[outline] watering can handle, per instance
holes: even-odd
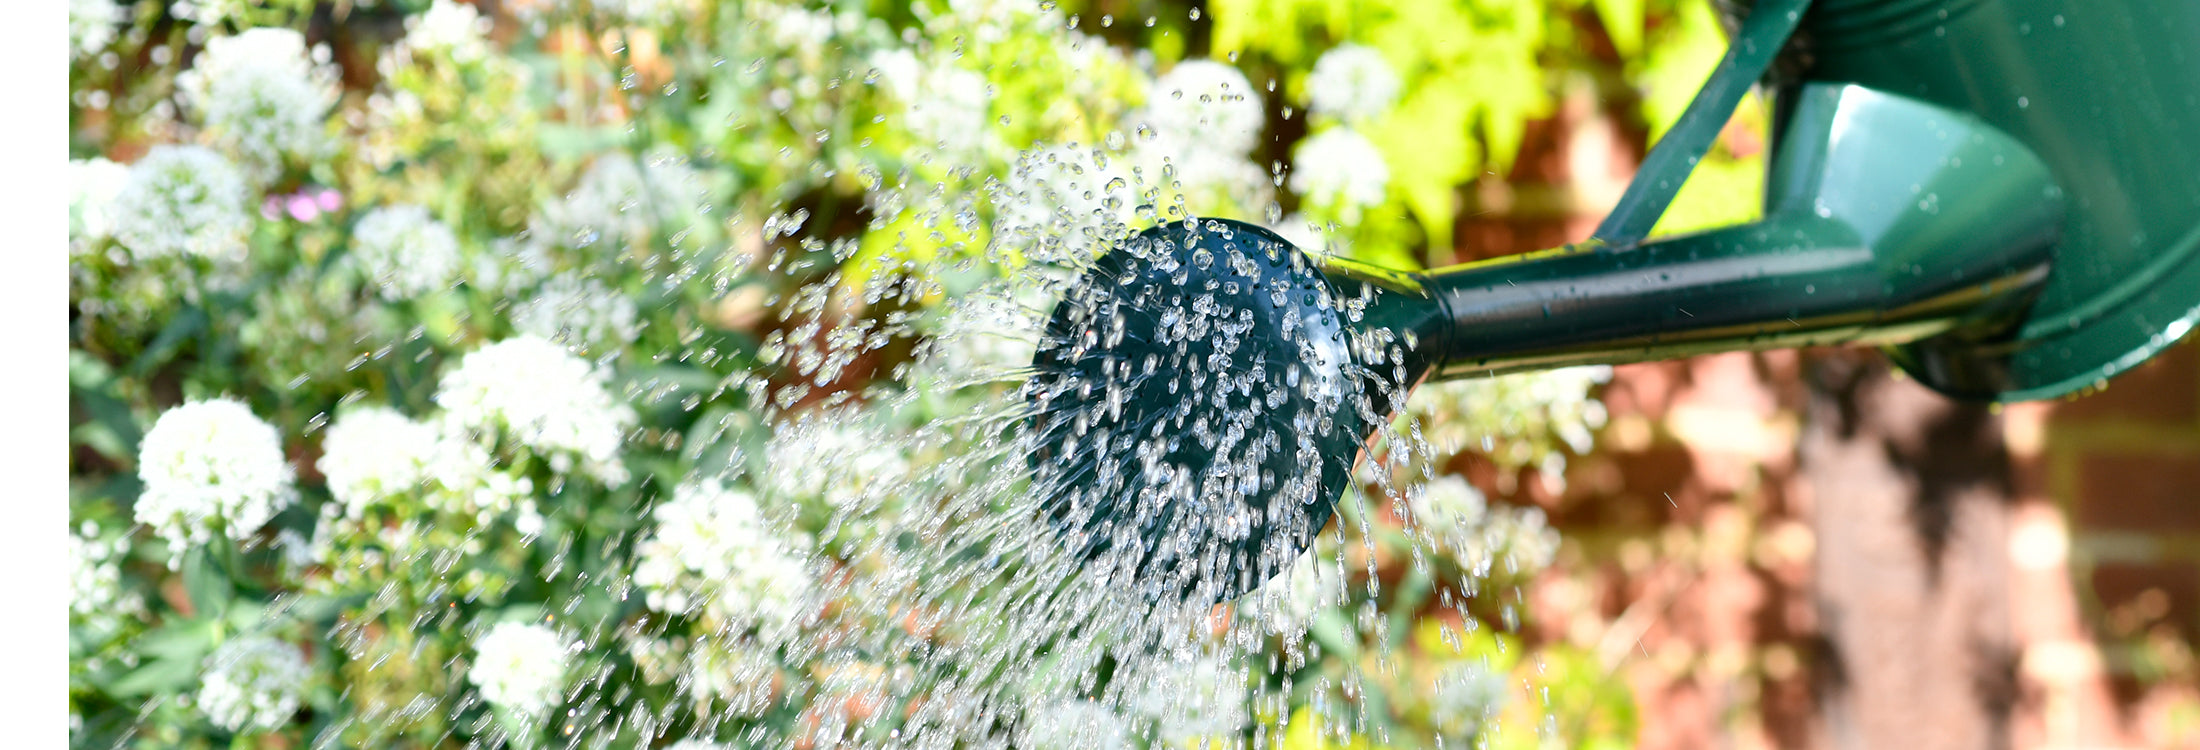
[[[1747,16],[1720,63],[1673,127],[1658,140],[1617,204],[1597,228],[1593,241],[1615,249],[1637,246],[1660,219],[1692,171],[1701,160],[1749,88],[1761,79],[1798,25],[1811,0],[1761,0]]]

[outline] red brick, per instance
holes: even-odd
[[[2170,452],[2154,453],[2099,452],[2082,456],[2079,466],[2079,495],[2075,500],[2075,516],[2081,529],[2174,532],[2200,531],[2200,455]]]
[[[1600,471],[1617,471],[1619,492],[1607,494],[1592,485],[1571,493],[1550,516],[1553,525],[1564,530],[1605,527],[1642,528],[1700,517],[1709,501],[1690,479],[1696,471],[1696,457],[1684,447],[1673,443],[1658,443],[1638,452],[1609,451],[1593,456],[1593,462]]]
[[[1601,398],[1612,415],[1637,414],[1653,420],[1661,419],[1671,404],[1675,393],[1684,385],[1688,376],[1688,366],[1685,360],[1638,363],[1614,367],[1612,379],[1602,392]]]
[[[2159,354],[2150,361],[2111,380],[2105,390],[2060,404],[2052,418],[2055,425],[2102,421],[2125,421],[2149,424],[2200,427],[2200,346],[2189,339]]]

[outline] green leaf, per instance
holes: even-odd
[[[1643,0],[1593,0],[1593,4],[1609,38],[1622,59],[1634,59],[1640,52],[1643,41],[1645,10]]]
[[[234,596],[235,588],[226,571],[213,561],[206,547],[192,549],[186,556],[181,570],[186,591],[193,606],[204,616],[216,616],[225,610]]]
[[[612,126],[580,126],[557,123],[544,123],[539,127],[538,144],[544,156],[556,159],[577,159],[619,148],[628,142],[629,136],[623,128]]]
[[[141,376],[151,372],[170,361],[181,348],[185,342],[189,341],[205,327],[207,320],[204,312],[196,307],[187,307],[177,313],[130,365],[129,372]]]
[[[107,692],[118,697],[128,697],[161,693],[177,693],[190,689],[199,673],[204,654],[197,658],[187,659],[157,659],[147,663],[107,686]]]

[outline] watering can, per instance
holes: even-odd
[[[1075,555],[1156,595],[1225,600],[1249,591],[1290,565],[1328,522],[1365,441],[1420,382],[1580,364],[1644,361],[1714,352],[1832,344],[1878,345],[1914,379],[1953,397],[1982,400],[2045,399],[2096,386],[2178,341],[2200,315],[2200,3],[2176,0],[1763,0],[1722,7],[1734,31],[1727,55],[1590,240],[1562,248],[1425,271],[1397,271],[1306,255],[1266,228],[1222,219],[1192,218],[1148,228],[1101,257],[1052,317],[1029,385],[1033,466],[1054,497],[1049,512]],[[1681,236],[1646,237],[1745,92],[1760,82],[1772,93],[1774,134],[1762,221]]]

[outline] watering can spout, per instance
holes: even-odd
[[[1388,287],[1371,320],[1414,333],[1423,343],[1414,368],[1437,380],[1577,364],[1632,362],[1720,351],[1847,343],[1903,346],[1905,360],[1925,367],[1921,377],[1946,390],[1991,394],[1999,386],[1988,350],[2042,286],[2066,213],[2062,192],[2041,160],[2014,140],[1969,116],[1849,84],[1805,86],[1790,112],[1768,180],[1767,216],[1754,223],[1619,247],[1599,241],[1402,276],[1340,266],[1333,272],[1344,284]]]
[[[1853,86],[1806,87],[1789,117],[1770,177],[1768,216],[1756,223],[1622,247],[1598,242],[1425,272],[1392,271],[1308,256],[1265,228],[1223,219],[1192,219],[1150,227],[1099,258],[1052,316],[1034,361],[1027,454],[1069,554],[1158,598],[1225,599],[1252,589],[1290,564],[1327,522],[1365,443],[1421,381],[1575,364],[1627,362],[1716,351],[1851,342],[1909,346],[1923,362],[1974,363],[2038,291],[2064,218],[2063,195],[2037,156],[1982,122],[1942,108]],[[1952,365],[1946,372],[1991,381],[1991,368]]]

